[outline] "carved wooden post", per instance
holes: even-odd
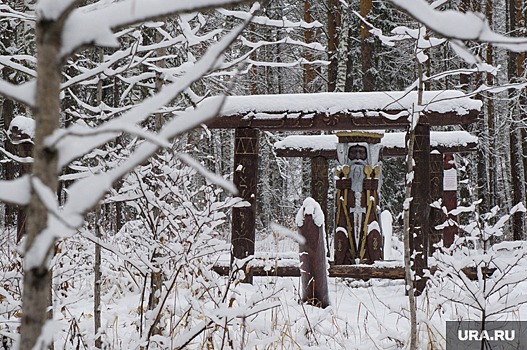
[[[254,254],[256,207],[257,183],[258,166],[259,130],[248,128],[239,128],[235,130],[234,170],[234,176],[233,181],[239,191],[239,196],[252,205],[245,207],[233,208],[232,215],[232,236],[231,238],[232,250],[231,260],[238,259],[243,259]],[[248,272],[243,282],[252,283],[252,272]]]
[[[451,211],[457,207],[457,173],[454,154],[445,154],[444,158],[444,162],[443,199],[443,204],[447,211]],[[443,230],[443,241],[444,247],[449,247],[453,244],[455,235],[458,233],[458,228],[455,224],[447,226]],[[452,220],[457,222],[457,216],[453,215],[448,215],[448,219]]]
[[[374,132],[352,131],[352,132],[338,132],[337,157],[341,167],[337,168],[336,195],[334,261],[335,265],[343,265],[354,264],[358,262],[370,264],[378,260],[382,260],[382,239],[377,211],[379,180],[381,171],[380,152],[382,148],[381,140],[384,134]]]
[[[432,201],[436,201],[443,198],[443,154],[435,150],[430,155],[430,192]],[[428,254],[430,257],[436,249],[433,245],[440,242],[442,238],[442,230],[435,229],[434,227],[443,223],[442,210],[437,208],[430,208],[430,234],[428,248]]]
[[[306,241],[299,245],[301,283],[301,291],[302,301],[310,304],[324,308],[329,306],[329,297],[327,280],[328,270],[324,232],[324,217],[321,209],[318,203],[311,198],[306,198],[301,209],[297,214],[296,221],[300,234]]]
[[[427,254],[429,230],[429,217],[430,209],[429,205],[430,197],[430,125],[418,124],[415,129],[414,160],[415,164],[414,169],[414,178],[412,184],[412,195],[413,199],[410,208],[410,247],[412,254],[413,266],[415,273],[415,280],[414,284],[417,296],[422,293],[427,281],[423,278],[424,274],[423,270],[427,268]]]
[[[328,163],[326,158],[318,156],[311,158],[311,196],[320,206],[325,218],[327,218],[328,211],[328,193],[329,189],[328,170]],[[325,221],[326,242],[329,242],[327,235],[328,231],[329,233],[327,219]],[[329,247],[326,247],[328,252],[329,252]]]

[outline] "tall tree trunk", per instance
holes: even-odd
[[[335,91],[337,75],[338,54],[337,53],[339,39],[338,29],[340,26],[340,21],[339,0],[328,0],[328,28],[327,32],[328,38],[328,52],[330,63],[328,67],[328,91],[331,92]]]
[[[151,271],[150,290],[148,305],[148,310],[153,310],[159,305],[159,298],[162,291],[163,280],[162,269],[159,260],[161,257],[160,247],[156,247],[152,253],[152,264],[156,270]],[[164,58],[167,51],[163,48],[155,50],[158,59],[156,62],[156,66],[161,69],[166,68],[166,62]],[[156,72],[155,83],[155,92],[158,93],[161,89],[164,83],[161,72]],[[155,116],[155,131],[158,132],[164,123],[164,117],[162,113],[157,113]],[[155,42],[160,42],[163,38],[159,33],[155,27],[152,34],[152,40]],[[153,325],[153,330],[152,334],[161,334],[161,328],[156,325]],[[152,228],[154,236],[154,240],[158,241],[158,227],[156,226]],[[155,207],[155,216],[159,217],[159,210]],[[161,172],[161,170],[154,167],[153,172]]]
[[[488,166],[489,164],[488,175],[489,200],[488,205],[491,208],[497,205],[497,170],[495,166],[489,166],[498,164],[496,154],[496,141],[495,126],[494,103],[489,93],[487,93],[486,104],[486,112],[488,133],[487,131],[488,139],[488,150],[489,150],[487,162]],[[493,20],[493,0],[487,0],[486,7],[486,17],[489,24],[492,28]],[[492,45],[488,43],[486,50],[486,62],[492,66],[494,63],[494,50]],[[486,84],[490,87],[494,85],[493,75],[490,73],[486,73]]]
[[[95,348],[100,349],[102,348],[102,340],[100,334],[99,334],[101,326],[101,276],[102,278],[101,269],[101,246],[97,241],[95,245],[94,268],[94,322],[95,344]],[[95,210],[95,234],[98,240],[101,240],[102,236],[101,231],[102,220],[101,213],[101,206],[97,206]]]
[[[522,175],[523,185],[522,193],[523,195],[521,200],[525,203],[525,179],[527,179],[527,130],[524,125],[527,115],[526,109],[527,99],[527,95],[524,90],[520,90],[517,121],[521,121],[518,126],[519,128],[521,140],[520,142],[521,146],[521,155],[523,171]],[[524,10],[525,5],[522,0],[516,0],[516,20],[517,32],[523,33],[516,36],[523,36],[527,28]],[[516,56],[517,79],[525,82],[525,74],[526,52],[519,52]],[[523,219],[522,226],[522,235],[520,239],[524,239],[523,231],[525,228],[525,219]]]
[[[1,108],[1,117],[4,123],[4,127],[6,131],[8,129],[14,114],[14,102],[10,99],[4,96]],[[2,42],[2,46],[7,48],[12,46],[15,39],[15,29],[10,26],[0,34],[0,41]],[[15,223],[16,206],[9,204],[5,204],[4,222],[6,227],[13,227]],[[14,179],[16,171],[16,165],[13,161],[9,161],[3,164],[4,173],[0,175],[3,179],[10,180]],[[12,78],[13,70],[5,65],[2,69],[2,80],[13,83]],[[13,154],[16,154],[16,149],[13,144],[6,139],[4,146],[7,151]],[[2,54],[8,54],[6,52]]]
[[[511,179],[513,194],[513,205],[523,201],[525,188],[523,166],[523,155],[521,139],[521,135],[519,127],[520,110],[516,98],[510,92],[514,105],[509,109],[511,112],[511,118],[509,144]],[[517,36],[518,22],[519,16],[517,12],[522,10],[522,0],[509,0],[508,8],[509,12],[509,31],[515,36]],[[515,213],[512,218],[512,230],[514,240],[519,240],[523,239],[523,233],[524,219],[522,213]],[[518,71],[518,54],[513,52],[509,52],[508,67],[508,75],[509,81],[516,80]]]
[[[4,122],[4,127],[6,132],[11,122],[14,112],[14,102],[8,98],[4,98],[2,103],[1,116]],[[16,207],[10,204],[5,204],[4,222],[6,227],[13,227],[15,223],[15,219]],[[16,171],[16,165],[13,161],[9,161],[3,164],[2,168],[4,169],[3,174],[0,175],[6,180],[10,180],[14,179]],[[4,146],[7,151],[13,154],[16,154],[16,149],[12,143],[6,138]],[[4,67],[2,70],[3,80],[9,81],[8,77],[9,77],[11,69]]]
[[[347,75],[348,71],[348,57],[349,59],[348,50],[348,43],[349,39],[348,36],[349,32],[350,14],[347,3],[342,3],[340,12],[341,16],[341,26],[339,32],[338,44],[337,59],[337,70],[336,77],[335,92],[344,92],[346,88]]]
[[[375,91],[375,79],[372,68],[374,67],[374,60],[373,39],[370,34],[369,29],[365,23],[361,21],[361,47],[362,69],[362,75],[363,91]],[[367,19],[372,9],[372,0],[360,0],[360,13],[361,17]]]
[[[303,85],[303,91],[306,93],[311,93],[315,92],[314,86],[314,82],[316,77],[317,72],[315,66],[311,64],[307,64],[304,66]],[[304,22],[309,23],[313,21],[311,6],[310,0],[304,0]],[[308,28],[304,30],[304,42],[308,44],[314,41],[314,28]],[[310,50],[306,48],[304,54],[306,61],[313,61],[314,57]]]
[[[100,332],[101,324],[101,276],[102,278],[101,269],[101,247],[98,241],[95,245],[94,266],[94,322],[95,346],[98,350],[102,348],[102,341],[100,335],[96,335]],[[95,209],[95,235],[100,241],[102,237],[101,231],[103,217],[101,215],[102,206],[98,205]],[[97,106],[101,106],[103,99],[103,78],[101,75],[97,84],[96,101]],[[98,49],[98,61],[103,62],[104,49]]]
[[[418,345],[417,328],[417,316],[416,295],[419,295],[422,290],[416,291],[417,284],[414,276],[412,276],[412,269],[416,276],[418,267],[416,263],[420,257],[418,257],[415,251],[415,244],[416,232],[414,232],[416,220],[412,217],[415,206],[413,202],[414,194],[416,190],[413,183],[414,173],[417,165],[415,161],[416,139],[416,130],[420,114],[414,110],[411,122],[408,131],[406,142],[407,155],[406,162],[406,168],[405,201],[403,207],[403,223],[404,259],[406,290],[409,301],[410,333],[410,339],[409,350],[416,350]],[[418,107],[422,105],[422,98],[424,85],[422,79],[423,75],[422,66],[417,57],[417,46],[415,54],[417,63],[418,86],[417,103]],[[421,264],[420,269],[427,267]],[[427,258],[425,255],[420,258]],[[420,129],[423,126],[419,125]]]
[[[36,25],[36,39],[38,56],[37,67],[36,97],[34,112],[36,124],[34,158],[32,173],[34,179],[38,180],[56,194],[58,184],[58,153],[56,149],[44,145],[45,138],[49,136],[59,127],[60,111],[60,94],[61,72],[62,67],[60,59],[61,34],[65,16],[61,16],[56,20],[38,18]],[[20,350],[27,350],[32,349],[41,333],[48,314],[48,308],[51,304],[51,273],[48,263],[54,252],[54,242],[40,242],[35,246],[36,239],[47,226],[48,220],[48,212],[40,197],[33,192],[28,208],[27,223],[27,235],[25,244],[24,281],[20,346]],[[32,250],[45,249],[46,258],[41,261],[35,259]]]

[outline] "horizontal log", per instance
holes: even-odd
[[[304,158],[309,158],[322,157],[329,160],[337,160],[337,154],[336,150],[315,150],[306,148],[304,149],[275,149],[275,152],[278,157],[286,157],[291,158],[295,157]],[[437,146],[432,148],[443,154],[452,153],[465,153],[477,151],[477,143],[469,143],[462,146]],[[386,147],[381,150],[383,157],[401,157],[406,156],[407,152],[405,148],[388,148]]]
[[[324,113],[287,113],[266,114],[264,118],[260,118],[251,113],[251,115],[241,114],[221,116],[212,119],[205,123],[208,128],[218,129],[221,128],[255,128],[263,130],[286,131],[324,131],[349,130],[404,129],[408,127],[408,116],[389,118],[385,116],[389,114],[396,116],[402,111],[393,111],[383,112],[379,111],[378,115],[373,115],[364,113],[364,116],[360,116],[350,113],[341,112],[328,115]],[[454,112],[424,112],[420,118],[420,122],[432,126],[468,125],[476,121],[479,115],[479,111],[475,110],[471,110],[466,114],[461,116]]]
[[[393,267],[385,267],[358,265],[330,265],[329,272],[329,277],[364,279],[374,278],[395,280],[400,279],[404,279],[404,267],[399,266]],[[259,266],[254,266],[250,268],[254,276],[258,276],[263,277],[267,276],[286,277],[300,277],[300,271],[297,266],[280,266],[269,269]],[[477,280],[477,270],[473,267],[466,267],[461,270],[472,280]],[[216,265],[212,269],[217,273],[226,277],[229,273],[229,267]],[[486,269],[484,272],[486,277],[489,277],[496,269]],[[430,268],[430,273],[433,274],[437,271],[437,267],[434,266]]]
[[[339,139],[336,135],[290,135],[274,144],[274,149],[277,155],[281,157],[303,157],[308,158],[319,157],[323,157],[327,159],[337,159],[337,154],[336,150]],[[478,138],[465,131],[430,131],[430,144],[431,150],[436,150],[443,154],[452,153],[462,153],[476,151],[478,144]],[[382,148],[383,157],[405,156],[407,152],[406,147],[406,132],[391,132],[385,134],[381,140]]]

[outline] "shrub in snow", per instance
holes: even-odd
[[[472,213],[473,219],[467,224],[458,225],[464,231],[465,236],[457,238],[453,246],[448,249],[444,248],[434,254],[435,262],[438,269],[431,279],[430,296],[445,313],[446,320],[479,320],[483,322],[497,320],[506,317],[518,318],[518,312],[521,306],[527,302],[527,296],[519,285],[527,281],[527,245],[522,241],[498,243],[491,245],[491,240],[502,236],[504,225],[514,212],[525,212],[525,208],[521,203],[513,208],[510,213],[499,216],[499,208],[494,208],[488,213],[480,216],[477,212],[478,201],[469,207],[459,207],[455,213],[464,212]],[[464,269],[467,267],[475,268],[477,277],[474,281],[470,279]],[[451,303],[456,304],[450,309],[440,307]],[[458,307],[465,308],[466,312],[456,311]]]

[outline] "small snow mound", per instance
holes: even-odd
[[[304,225],[304,217],[307,215],[312,215],[314,223],[319,227],[323,226],[325,221],[323,212],[319,204],[311,197],[307,197],[304,201],[302,206],[298,212],[295,221],[298,228]]]
[[[31,118],[19,115],[12,119],[11,124],[10,122],[8,134],[13,143],[25,141],[29,139],[33,139],[35,134],[35,121]]]

